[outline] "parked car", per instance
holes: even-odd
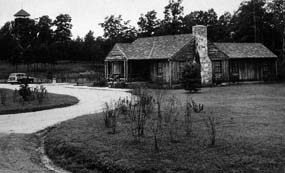
[[[33,83],[35,79],[34,77],[27,76],[27,74],[25,73],[11,73],[8,78],[7,83],[14,84],[27,83],[25,82],[29,83]]]

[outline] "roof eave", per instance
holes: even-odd
[[[229,56],[229,59],[266,59],[271,58],[269,59],[275,58],[279,58],[277,56],[273,56],[263,57],[258,56],[260,57],[233,57]]]

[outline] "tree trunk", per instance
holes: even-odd
[[[283,5],[282,3],[283,7],[283,13],[282,11],[283,15],[282,17],[283,21],[283,31],[280,32],[282,32],[281,36],[282,34],[282,44],[283,42],[282,46],[281,55],[282,61],[280,62],[285,62],[285,54],[284,56],[285,52],[285,21],[284,23],[285,15],[285,1],[283,0]]]
[[[281,57],[282,61],[280,62],[285,62],[285,54],[284,56],[285,52],[285,26],[283,26],[282,40],[282,44]]]

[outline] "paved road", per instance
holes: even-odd
[[[59,108],[48,110],[26,113],[3,115],[0,116],[0,133],[32,133],[62,121],[76,117],[81,115],[95,113],[101,111],[104,103],[113,100],[123,97],[129,96],[129,93],[123,91],[126,90],[114,90],[98,88],[82,87],[78,86],[78,87],[68,84],[57,84],[53,85],[49,83],[48,85],[44,85],[50,93],[54,93],[71,95],[77,97],[80,101],[79,103],[73,106],[63,108]],[[0,84],[0,88],[6,88],[13,89],[19,87],[18,85]]]

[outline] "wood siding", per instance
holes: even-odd
[[[219,83],[229,81],[229,61],[227,60],[215,60],[213,61],[212,62],[213,76],[213,80],[215,83]],[[220,70],[217,69],[217,64],[221,65],[220,66]]]
[[[152,82],[158,82],[169,83],[171,79],[171,83],[178,83],[181,81],[183,69],[186,62],[184,61],[157,61],[152,63],[151,62],[151,66],[150,70],[151,70],[150,74],[150,78]]]
[[[231,60],[230,63],[230,73],[232,77],[237,73],[238,75],[238,80],[241,81],[253,81],[257,80],[258,81],[262,80],[266,80],[269,78],[274,78],[276,75],[276,71],[275,60],[273,59],[261,59],[257,60],[253,59],[248,59],[250,60]],[[237,66],[238,70],[239,71],[234,71],[233,68],[236,68]]]
[[[179,61],[173,61],[175,62],[171,62],[172,66],[172,83],[177,83],[181,82],[183,70],[186,63],[187,62]]]
[[[168,61],[153,61],[150,66],[150,78],[152,82],[169,82],[170,77],[169,72],[169,65]]]
[[[276,63],[275,59],[250,59],[246,58],[248,59],[241,59],[219,60],[213,60],[213,79],[215,83],[227,82],[232,81],[259,81],[266,80],[269,78],[274,78],[276,75]],[[219,66],[220,63],[220,68]]]

